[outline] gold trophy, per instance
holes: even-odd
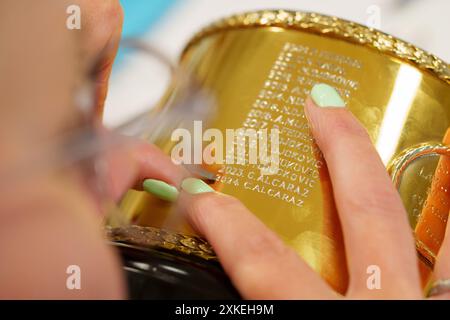
[[[410,217],[413,231],[421,216],[438,163],[449,152],[442,142],[446,131],[450,126],[450,70],[448,65],[438,58],[408,43],[376,30],[334,17],[314,13],[279,10],[270,10],[240,14],[218,21],[199,32],[186,46],[181,56],[180,67],[186,71],[216,99],[217,111],[207,126],[224,130],[231,128],[279,128],[279,171],[273,175],[262,175],[255,166],[234,164],[217,166],[203,165],[203,169],[213,174],[214,178],[209,181],[215,190],[237,197],[259,218],[274,231],[329,283],[339,292],[344,292],[347,285],[347,272],[341,231],[332,194],[332,187],[325,163],[311,137],[303,111],[305,100],[314,83],[326,83],[338,89],[351,111],[365,127],[401,194]],[[215,259],[214,254],[206,242],[198,237],[183,223],[173,221],[171,204],[165,203],[144,192],[130,190],[123,199],[120,206],[129,219],[148,232],[151,241],[144,242],[149,246],[159,247],[206,259]],[[429,231],[416,235],[417,245],[425,280],[433,265],[438,246],[429,245],[443,240],[433,234],[435,228],[444,229],[448,214],[448,209],[431,214],[440,217],[439,222],[427,227],[427,220],[421,223]],[[134,234],[118,229],[112,231],[112,238],[119,241],[139,243]],[[169,154],[174,142],[160,140],[157,144]],[[176,81],[170,90],[177,87]]]

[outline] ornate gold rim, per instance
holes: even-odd
[[[441,59],[409,43],[377,30],[346,20],[331,16],[308,12],[293,11],[285,10],[261,10],[263,11],[248,12],[235,15],[220,20],[204,28],[193,37],[186,46],[182,53],[181,57],[183,57],[187,50],[201,39],[210,35],[224,30],[248,28],[261,27],[278,27],[309,32],[318,34],[322,34],[350,42],[366,46],[404,61],[408,62],[422,70],[428,71],[447,83],[450,84],[450,66]]]
[[[199,237],[187,235],[167,230],[151,227],[145,227],[134,225],[128,225],[130,226],[118,227],[106,227],[105,230],[107,239],[113,242],[122,242],[147,248],[156,248],[176,251],[188,255],[193,255],[206,260],[218,260],[212,248],[207,241]]]

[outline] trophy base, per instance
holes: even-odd
[[[111,245],[117,249],[121,257],[128,286],[128,297],[131,299],[240,299],[239,295],[217,261],[210,261],[200,258],[170,250],[155,248],[146,248],[119,242],[111,242]]]

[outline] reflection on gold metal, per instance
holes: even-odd
[[[332,185],[325,162],[310,133],[303,109],[304,101],[315,83],[326,83],[336,87],[343,97],[348,108],[363,124],[386,164],[395,160],[404,150],[429,141],[441,141],[450,123],[450,75],[448,65],[436,57],[398,39],[354,23],[318,14],[277,10],[241,14],[217,22],[196,35],[183,52],[179,65],[194,77],[217,101],[216,115],[207,126],[221,130],[241,128],[280,128],[280,170],[275,176],[261,176],[255,166],[243,165],[203,166],[217,175],[212,187],[219,191],[239,198],[259,218],[302,256],[308,264],[340,292],[345,292],[348,279],[342,234],[333,196]],[[136,224],[168,229],[185,234],[196,235],[180,218],[173,207],[147,194],[131,190],[124,199],[120,207],[130,216],[137,217]],[[162,141],[158,145],[169,154],[172,142]],[[426,190],[425,182],[410,180],[412,190],[416,185]]]
[[[420,259],[430,270],[433,270],[436,259],[436,256],[423,242],[416,238],[415,241],[415,246]]]
[[[422,77],[419,71],[408,65],[401,65],[397,75],[392,93],[385,111],[384,117],[379,130],[379,134],[376,142],[376,146],[382,160],[386,165],[388,160],[392,158],[397,146],[396,144],[401,136],[403,126],[407,118],[409,111]]]

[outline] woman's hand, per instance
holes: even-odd
[[[312,94],[319,106],[311,99],[307,100],[305,110],[313,135],[325,158],[332,181],[335,199],[343,232],[350,280],[346,298],[355,299],[416,299],[423,298],[413,237],[402,202],[366,131],[357,120],[344,106],[336,91],[328,86],[321,85],[313,89]],[[181,195],[181,204],[194,228],[211,243],[230,278],[244,298],[255,299],[329,299],[340,298],[294,251],[283,243],[280,238],[255,217],[243,204],[233,197],[212,192],[197,192],[191,189]],[[447,280],[450,276],[450,230],[447,226],[447,235],[435,267],[435,278]],[[379,266],[381,273],[381,290],[370,290],[367,286],[367,268],[372,265]],[[330,96],[339,107],[327,105]],[[449,298],[450,292],[438,297]]]
[[[5,93],[0,98],[0,105],[10,107],[0,109],[3,130],[9,138],[0,141],[0,173],[24,150],[33,147],[34,139],[51,136],[68,127],[75,114],[70,108],[71,91],[79,74],[78,63],[91,67],[97,86],[97,110],[102,108],[107,89],[107,82],[118,46],[123,15],[118,0],[82,0],[65,2],[80,5],[82,16],[81,40],[74,32],[63,29],[66,14],[62,2],[46,1],[23,3],[11,0],[3,0],[0,6],[0,41],[3,49],[0,53],[0,82]],[[125,290],[119,262],[113,251],[104,243],[95,206],[80,187],[58,176],[38,178],[25,182],[20,192],[13,190],[3,193],[0,205],[0,260],[8,262],[0,266],[0,297],[19,298],[124,298]],[[345,108],[319,108],[309,99],[305,109],[317,142],[326,159],[333,183],[334,193],[343,231],[350,275],[350,285],[346,296],[350,298],[422,298],[413,240],[401,201],[364,129]],[[331,299],[340,297],[284,243],[237,200],[232,197],[208,191],[207,187],[181,183],[189,174],[152,145],[137,144],[131,152],[113,151],[109,158],[111,171],[109,184],[115,197],[119,197],[128,187],[147,178],[157,179],[182,189],[180,204],[194,227],[210,241],[235,286],[245,298]],[[439,279],[450,278],[450,237],[448,232],[437,261],[434,275]],[[66,288],[66,268],[73,264],[80,265],[82,272],[82,290],[72,292]],[[381,268],[382,290],[368,290],[366,286],[366,267],[375,264]],[[6,13],[16,13],[21,23],[8,18]],[[23,119],[25,114],[34,114],[34,119]],[[17,27],[14,37],[7,31]],[[17,35],[28,41],[17,42]]]

